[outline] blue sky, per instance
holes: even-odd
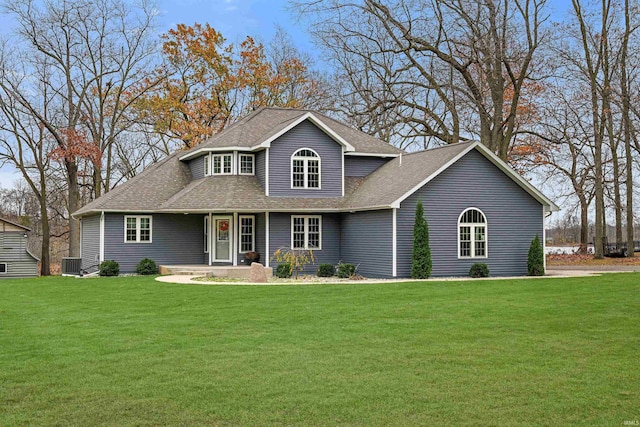
[[[160,31],[164,32],[180,23],[191,25],[195,23],[208,23],[219,31],[231,42],[242,41],[248,34],[260,41],[268,42],[274,34],[276,25],[283,27],[290,35],[298,48],[309,53],[314,57],[314,48],[303,24],[297,22],[291,11],[287,10],[288,0],[157,0],[157,5],[160,12],[159,20],[160,24]],[[11,168],[6,166],[0,169],[0,188],[11,187],[14,181],[20,179],[20,175]],[[564,15],[570,6],[569,0],[551,0],[550,4],[556,17]],[[0,16],[0,30],[1,34],[12,24],[5,16]]]

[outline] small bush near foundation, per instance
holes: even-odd
[[[158,274],[158,267],[156,263],[152,260],[148,258],[144,258],[138,263],[136,270],[138,274],[143,275],[151,275]]]
[[[276,268],[275,273],[274,273],[277,278],[290,278],[292,275],[292,271],[291,264],[289,263],[280,263]]]
[[[480,278],[489,277],[489,269],[486,263],[476,263],[471,266],[469,273],[469,276],[473,278]]]
[[[99,276],[119,276],[119,264],[112,260],[106,260],[99,264]]]
[[[348,263],[339,263],[337,267],[337,271],[336,275],[340,278],[349,278],[355,275],[356,271],[356,267],[354,264]]]
[[[335,269],[333,265],[331,264],[320,264],[318,267],[317,277],[331,277],[335,275]]]

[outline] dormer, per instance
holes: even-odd
[[[343,197],[345,193],[345,177],[362,177],[366,176],[399,154],[399,150],[374,138],[350,128],[328,117],[307,111],[272,108],[264,108],[254,113],[180,157],[180,160],[188,162],[194,180],[206,177],[241,175],[255,176],[267,196],[274,197],[319,198]]]

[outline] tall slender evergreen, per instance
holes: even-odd
[[[416,211],[414,229],[414,235],[412,261],[411,276],[413,278],[424,279],[430,277],[432,269],[432,264],[431,253],[429,243],[429,232],[427,220],[424,215],[424,211],[422,202],[420,199],[416,206]]]
[[[528,255],[528,261],[527,265],[528,269],[528,276],[542,276],[545,274],[544,263],[544,255],[542,246],[538,235],[536,235],[531,244]]]

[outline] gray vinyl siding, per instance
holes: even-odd
[[[342,195],[342,147],[322,131],[309,121],[304,121],[274,141],[269,150],[269,196],[307,197],[338,197]],[[299,148],[310,148],[317,152],[321,159],[321,189],[291,189],[291,157]]]
[[[205,155],[198,157],[189,161],[189,166],[192,176],[192,180],[196,180],[204,177],[204,167]]]
[[[93,266],[99,265],[100,243],[100,215],[93,216],[82,218],[82,223],[81,248],[82,266],[81,268],[89,272],[95,271],[99,268]]]
[[[315,265],[310,266],[303,272],[306,274],[316,274],[318,264],[326,263],[335,264],[340,260],[340,247],[341,243],[340,234],[340,216],[336,214],[330,214],[310,213],[307,215],[320,215],[322,219],[321,245],[322,249],[313,251],[315,259]],[[283,247],[291,248],[291,218],[292,214],[278,213],[271,213],[269,222],[270,234],[270,259],[278,248]],[[270,261],[269,265],[275,269],[278,263]]]
[[[236,238],[238,239],[237,248],[238,246],[237,264],[240,266],[245,265],[244,258],[244,253],[240,253],[240,216],[250,215],[254,215],[254,250],[260,254],[260,263],[265,264],[265,244],[266,238],[265,231],[265,217],[264,213],[248,214],[242,214],[238,215],[238,223],[236,229]]]
[[[527,256],[530,244],[536,233],[542,238],[543,228],[542,205],[533,198],[477,151],[473,150],[421,189],[402,202],[397,214],[397,274],[401,277],[410,277],[413,231],[417,199],[422,199],[429,227],[433,269],[432,274],[437,277],[454,276],[467,276],[471,265],[477,262],[487,263],[491,276],[525,275],[527,271]],[[458,259],[458,217],[468,207],[478,208],[485,214],[487,222],[487,244],[488,258]]]
[[[366,277],[392,277],[392,210],[381,210],[343,214],[341,226],[341,261],[359,265],[358,270],[359,274]]]
[[[152,243],[124,243],[124,214],[105,214],[105,260],[114,260],[119,263],[121,273],[132,273],[141,259],[150,258],[158,264],[202,264],[209,261],[204,252],[204,215],[152,214]]]
[[[352,177],[364,177],[368,175],[390,160],[390,158],[386,158],[363,156],[345,156],[345,176]]]
[[[27,240],[24,236],[25,232],[15,231],[0,232],[0,263],[7,264],[7,273],[0,273],[0,279],[9,278],[34,277],[38,275],[37,261],[28,253],[26,248]]]
[[[266,181],[265,175],[266,161],[266,150],[255,153],[255,174],[263,189],[265,189]]]

